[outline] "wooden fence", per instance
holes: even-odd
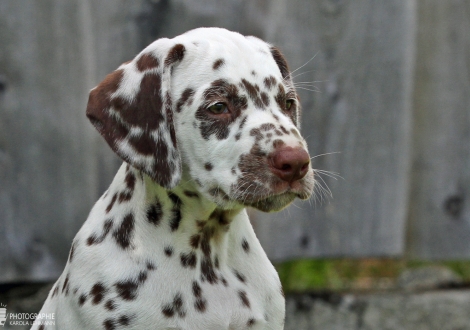
[[[316,55],[309,63],[295,73],[297,82],[315,82],[316,92],[300,89],[303,108],[303,133],[307,138],[312,155],[331,154],[314,158],[313,167],[340,173],[342,180],[322,176],[334,196],[316,202],[298,203],[283,212],[269,215],[253,212],[252,218],[258,236],[272,260],[283,260],[296,257],[378,257],[387,256],[423,259],[470,258],[470,3],[465,1],[416,0],[358,1],[324,0],[223,0],[217,1],[163,0],[157,1],[135,0],[2,0],[0,7],[0,281],[47,280],[56,277],[63,267],[73,237],[85,219],[93,203],[107,187],[120,163],[87,121],[84,114],[88,91],[108,73],[156,38],[171,37],[198,26],[219,26],[258,36],[280,46],[294,70]]]

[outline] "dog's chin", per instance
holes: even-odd
[[[274,195],[257,201],[245,204],[247,206],[249,206],[264,212],[276,212],[281,210],[285,208],[293,202],[296,197],[299,197],[299,195],[291,192],[287,192],[279,195]]]

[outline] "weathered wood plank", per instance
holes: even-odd
[[[470,254],[470,129],[470,41],[469,37],[470,25],[470,3],[466,1],[421,1],[418,6],[419,27],[418,34],[414,105],[415,113],[413,170],[410,200],[409,257],[414,258],[439,259],[468,258]]]
[[[126,23],[142,5],[135,1],[62,1],[58,0],[32,1],[5,0],[0,2],[0,133],[0,281],[43,280],[55,278],[62,270],[74,235],[85,219],[92,205],[106,188],[115,172],[118,161],[86,119],[85,110],[89,90],[107,74],[125,60],[132,58],[141,47],[136,26]]]
[[[411,112],[415,19],[414,2],[399,0],[378,2],[369,0],[351,2],[331,1],[295,1],[283,2],[282,16],[269,17],[270,22],[277,22],[273,30],[265,31],[284,51],[294,69],[316,54],[312,62],[297,73],[306,72],[294,80],[301,81],[321,81],[315,84],[321,93],[301,92],[301,99],[304,107],[303,133],[307,138],[312,156],[332,152],[341,153],[313,158],[314,168],[339,172],[344,179],[336,181],[322,176],[335,196],[323,202],[301,203],[275,215],[258,214],[254,222],[258,236],[272,259],[281,260],[294,257],[375,256],[397,256],[404,251],[404,240],[407,211],[411,132]]]

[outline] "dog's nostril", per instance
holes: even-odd
[[[286,171],[290,171],[292,168],[292,166],[288,164],[283,164],[281,168],[281,170]]]

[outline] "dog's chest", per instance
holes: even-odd
[[[58,323],[79,325],[88,328],[98,328],[113,329],[122,326],[138,329],[231,329],[282,329],[284,313],[284,300],[278,276],[258,242],[244,210],[232,218],[223,212],[213,212],[205,218],[191,201],[193,194],[175,193],[162,192],[155,194],[150,193],[141,178],[135,175],[135,181],[130,179],[129,171],[122,168],[116,180],[122,184],[113,185],[94,207],[89,218],[75,238],[70,258],[63,274],[56,284],[57,294],[49,298],[49,305],[57,307]],[[133,186],[132,195],[126,195],[130,180]],[[60,320],[64,314],[67,318]]]

